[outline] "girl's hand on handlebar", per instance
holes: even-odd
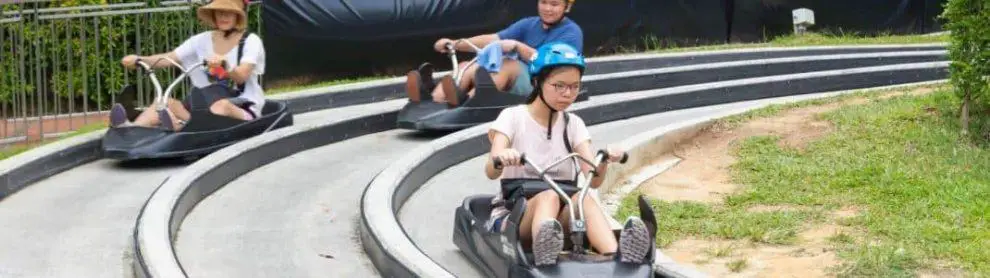
[[[139,57],[139,56],[135,55],[131,54],[133,55],[128,55],[123,58],[122,57],[121,64],[127,69],[135,69],[137,66],[137,61]]]
[[[214,55],[206,59],[207,64],[208,68],[220,67],[224,65],[225,60],[224,56],[214,54]]]
[[[517,151],[511,148],[506,148],[500,152],[493,155],[493,160],[501,162],[503,167],[508,166],[514,166],[521,165],[521,154]]]
[[[613,147],[610,146],[606,148],[606,152],[608,153],[608,157],[607,161],[610,162],[619,162],[623,159],[624,151],[620,149]]]

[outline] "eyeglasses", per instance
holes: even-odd
[[[577,94],[579,92],[581,85],[579,84],[572,85],[568,85],[560,83],[555,83],[550,85],[554,86],[553,87],[556,93],[561,93],[561,94],[565,92],[565,90],[569,90],[573,93]]]

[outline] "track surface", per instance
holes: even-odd
[[[486,276],[468,260],[452,242],[454,211],[466,197],[478,194],[496,194],[498,184],[484,176],[482,171],[487,155],[474,158],[448,168],[426,182],[408,201],[399,211],[398,220],[412,241],[428,256],[457,277],[481,277]],[[616,143],[633,135],[669,124],[710,115],[720,110],[753,107],[768,103],[789,100],[807,99],[821,94],[813,94],[751,101],[674,111],[655,114],[589,126],[595,150],[606,147],[609,143]],[[616,219],[620,224],[626,219]]]
[[[361,248],[358,227],[361,191],[383,167],[406,151],[434,138],[403,130],[393,130],[363,136],[298,153],[254,170],[229,183],[199,203],[185,219],[181,227],[175,245],[178,259],[190,277],[322,277],[327,275],[338,277],[374,277],[379,276]]]
[[[72,169],[40,181],[0,201],[0,250],[9,250],[0,253],[0,277],[131,277],[132,254],[131,247],[133,226],[142,205],[164,178],[182,169],[187,163],[177,160],[166,163],[159,162],[125,165],[113,160],[102,159]],[[404,104],[403,100],[346,107],[295,115],[295,125],[304,125],[374,111],[399,108]],[[262,206],[277,205],[263,202],[257,204]],[[237,260],[238,255],[222,259]],[[336,169],[324,169],[328,171],[338,173]],[[292,184],[285,184],[283,188],[289,188]],[[272,257],[279,254],[266,254]]]

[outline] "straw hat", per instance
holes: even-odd
[[[235,29],[244,30],[247,28],[247,16],[245,12],[248,0],[213,0],[208,4],[197,9],[197,18],[204,24],[212,28],[217,28],[214,17],[214,11],[221,10],[236,13],[238,17]]]

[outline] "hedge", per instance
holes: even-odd
[[[949,0],[942,17],[948,21],[945,25],[946,30],[951,32],[949,50],[951,81],[963,101],[960,110],[960,118],[963,133],[968,132],[971,106],[976,109],[985,110],[990,102],[988,95],[990,89],[990,36],[990,0]]]

